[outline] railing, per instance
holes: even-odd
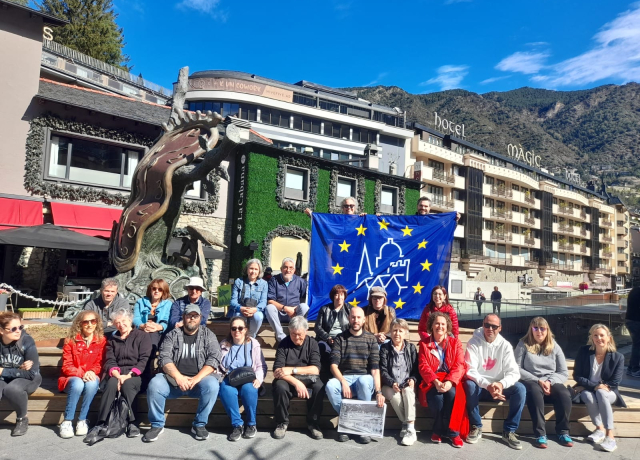
[[[559,231],[561,232],[574,234],[573,226],[564,224],[559,224]]]
[[[586,245],[580,245],[580,252],[583,253],[587,253],[587,249]]]
[[[433,205],[446,208],[450,208],[453,209],[454,207],[454,201],[441,195],[432,195],[431,201]]]
[[[491,186],[491,189],[490,194],[495,196],[504,197],[509,197],[509,198],[513,196],[513,193],[511,189],[507,189],[506,187],[496,186]]]
[[[432,179],[435,180],[446,183],[451,184],[455,183],[455,177],[439,169],[433,169],[432,175]]]
[[[587,220],[587,213],[585,212],[581,212],[580,217],[581,219],[586,220]]]
[[[525,215],[524,220],[524,222],[530,225],[535,225],[535,219],[532,217],[527,216],[529,215]]]
[[[525,266],[527,267],[531,267],[535,268],[539,266],[539,259],[537,258],[533,258],[530,260],[525,260]]]
[[[586,228],[582,227],[580,229],[580,234],[581,236],[585,236],[587,235],[587,231]]]
[[[612,227],[613,225],[611,221],[607,220],[601,219],[600,224],[608,227]]]
[[[498,241],[512,241],[512,233],[510,232],[493,232],[492,230],[490,237],[491,240]]]
[[[564,271],[575,271],[574,268],[574,263],[570,262],[566,262],[568,263],[560,264],[559,270]]]
[[[452,249],[451,256],[451,261],[459,261],[461,258],[461,253],[460,249]]]
[[[574,209],[572,208],[560,206],[559,208],[559,212],[563,214],[574,216]]]
[[[506,265],[504,266],[512,265],[512,257],[498,258],[489,257],[488,264],[493,265]]]
[[[502,219],[512,219],[513,215],[512,211],[509,211],[505,209],[499,208],[492,208],[491,211],[491,217],[494,217]]]
[[[535,239],[532,237],[527,237],[525,236],[524,240],[524,244],[531,245],[535,245]]]
[[[612,252],[603,252],[602,255],[602,257],[607,258],[612,258],[613,254]]]
[[[524,201],[531,204],[535,204],[535,198],[531,195],[529,195],[525,194]]]
[[[604,242],[612,242],[613,240],[614,239],[610,236],[603,236],[602,239]]]
[[[573,244],[569,243],[560,243],[559,241],[559,249],[564,250],[568,250],[573,251],[574,249]]]

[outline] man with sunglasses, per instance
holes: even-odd
[[[520,373],[511,344],[500,335],[501,327],[501,319],[495,314],[488,314],[484,319],[482,327],[476,330],[467,345],[465,360],[468,368],[465,382],[466,403],[470,426],[470,432],[467,438],[468,443],[477,443],[482,436],[482,421],[479,410],[479,400],[509,401],[509,411],[503,426],[503,440],[511,448],[521,450],[522,446],[515,434],[519,424],[526,397],[526,390],[523,384],[519,382]]]
[[[105,335],[113,333],[116,329],[112,323],[110,317],[112,312],[120,310],[132,310],[131,306],[125,298],[118,295],[118,281],[114,278],[106,278],[101,282],[100,294],[97,298],[89,300],[84,306],[83,310],[90,310],[96,312],[101,318],[103,322]]]
[[[166,335],[160,346],[159,355],[159,364],[163,372],[152,379],[147,390],[147,394],[149,410],[148,415],[152,428],[143,437],[144,442],[155,442],[164,430],[165,421],[164,412],[166,400],[186,396],[194,397],[199,400],[191,431],[196,440],[206,440],[209,435],[205,427],[210,413],[216,401],[219,389],[219,382],[215,370],[219,367],[221,355],[220,346],[214,333],[201,323],[201,311],[198,305],[190,304],[185,308],[182,318],[182,326],[177,327]]]
[[[355,197],[347,197],[342,200],[340,207],[342,211],[342,214],[349,215],[353,215],[357,214],[357,203]],[[304,211],[310,218],[313,212],[310,208],[306,208]],[[366,213],[361,213],[358,215],[362,216],[366,215]]]
[[[203,284],[202,278],[198,277],[191,277],[185,288],[187,289],[187,295],[175,300],[171,308],[169,322],[168,326],[166,330],[170,331],[175,328],[179,328],[183,326],[182,317],[186,307],[192,304],[196,304],[200,308],[201,314],[201,323],[205,327],[211,310],[211,302],[201,295],[206,289]]]

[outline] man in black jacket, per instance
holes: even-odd
[[[307,320],[301,316],[295,316],[289,323],[289,336],[282,340],[278,347],[273,368],[274,374],[273,388],[274,412],[277,426],[273,433],[273,437],[277,439],[284,438],[289,422],[289,404],[292,397],[296,396],[307,400],[307,423],[312,439],[322,439],[323,435],[318,425],[318,421],[321,414],[324,394],[323,383],[319,377],[320,369],[320,354],[317,341],[307,336],[308,326]]]
[[[635,286],[630,292],[627,300],[626,321],[626,326],[630,333],[632,340],[632,347],[627,374],[640,379],[640,286]]]

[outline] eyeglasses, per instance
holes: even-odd
[[[155,292],[156,291],[163,292],[163,289],[159,287],[152,287],[151,290]]]
[[[97,324],[97,320],[95,319],[91,319],[87,320],[83,320],[81,323],[82,326],[95,325]]]
[[[486,329],[491,329],[495,331],[496,330],[501,326],[499,325],[492,324],[486,323],[484,323],[483,326]]]
[[[544,332],[548,329],[545,327],[541,327],[533,326],[532,329],[535,332]]]
[[[190,286],[186,288],[189,290],[203,290],[199,287]]]
[[[186,318],[189,319],[197,319],[202,315],[195,314],[191,314],[193,315],[187,315]]]
[[[346,209],[351,209],[355,208],[355,205],[353,204],[346,204],[341,206]]]
[[[236,332],[236,331],[240,332],[244,331],[245,327],[243,326],[235,326],[231,327],[231,329],[232,332]]]
[[[24,325],[20,325],[20,326],[10,328],[6,328],[4,329],[10,332],[13,333],[20,331],[21,331],[24,329]]]

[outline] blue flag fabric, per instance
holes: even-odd
[[[335,284],[344,285],[348,292],[346,303],[352,306],[366,307],[370,287],[383,286],[387,293],[387,304],[395,310],[397,318],[418,319],[429,300],[432,288],[437,285],[448,286],[448,280],[451,250],[456,223],[456,212],[450,213],[421,216],[379,216],[371,215],[361,216],[313,213],[309,276],[309,319],[315,319],[320,308],[332,302],[329,296],[330,291]]]

